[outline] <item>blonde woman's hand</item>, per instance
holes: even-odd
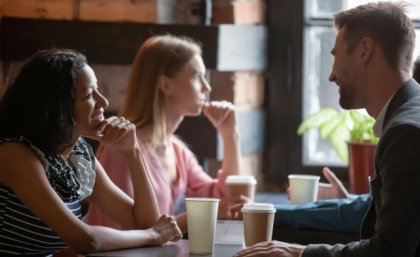
[[[95,134],[85,135],[88,137],[97,140],[104,145],[115,145],[119,149],[123,151],[128,150],[134,149],[137,145],[136,133],[136,129],[135,125],[123,117],[112,116],[102,121],[98,128],[97,132]]]
[[[218,219],[225,220],[241,220],[242,218],[242,214],[241,210],[244,204],[250,200],[248,198],[244,196],[239,196],[241,197],[225,197],[220,199],[218,211]]]
[[[149,229],[149,230],[154,238],[155,244],[156,245],[162,245],[167,242],[170,241],[177,241],[181,239],[183,235],[174,218],[170,216],[166,215],[162,215],[152,228]]]
[[[233,133],[236,128],[236,113],[235,108],[233,104],[227,101],[212,101],[206,103],[203,108],[203,113],[209,120],[212,124],[219,132],[222,136],[228,134]]]

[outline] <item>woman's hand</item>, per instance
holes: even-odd
[[[227,175],[233,175],[240,174],[241,170],[240,163],[240,158],[241,154],[240,147],[240,140],[239,131],[236,124],[236,112],[234,107],[232,103],[225,101],[211,101],[213,102],[206,103],[203,107],[203,113],[209,120],[217,130],[221,137],[223,142],[223,158],[222,171]]]
[[[205,104],[203,108],[203,113],[209,120],[212,124],[219,132],[223,136],[228,134],[232,134],[236,128],[236,114],[235,109],[233,104],[227,101],[213,101]]]
[[[181,239],[183,235],[174,218],[170,216],[166,215],[162,215],[152,228],[149,229],[155,239],[155,245],[162,245],[165,243],[169,241],[177,241]]]
[[[245,203],[249,201],[249,199],[244,196],[239,196],[241,197],[231,197],[221,198],[219,203],[218,212],[218,219],[225,220],[241,220],[242,216],[241,209]]]
[[[116,145],[118,149],[123,150],[121,151],[134,149],[137,145],[136,132],[136,128],[134,124],[127,120],[123,117],[112,116],[102,121],[98,129],[97,133],[92,135],[86,135],[90,138],[97,140],[102,144],[107,145]]]

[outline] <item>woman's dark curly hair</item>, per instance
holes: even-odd
[[[73,50],[65,49],[51,49],[49,50],[42,50],[36,53],[26,61],[15,79],[8,88],[0,102],[0,138],[18,138],[22,136],[28,139],[36,146],[47,154],[60,153],[67,147],[73,143],[73,135],[76,124],[73,118],[73,108],[76,96],[74,84],[78,71],[84,67],[87,63],[86,57],[82,54]]]

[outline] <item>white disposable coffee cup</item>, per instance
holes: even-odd
[[[315,201],[317,198],[319,181],[320,177],[318,176],[308,175],[292,174],[288,176],[289,180],[290,197],[292,203],[297,205],[309,203]]]
[[[220,199],[214,198],[186,198],[187,220],[188,231],[189,251],[192,254],[212,254],[214,241],[218,209],[218,206]]]
[[[274,217],[276,211],[273,204],[267,203],[245,203],[242,209],[244,231],[245,245],[250,246],[260,242],[264,242],[272,240],[272,236],[274,221]]]
[[[226,181],[225,181],[229,196],[238,196],[243,195],[250,199],[252,202],[254,199],[255,193],[255,189],[257,182],[257,181],[254,176],[250,175],[231,175],[227,176]]]

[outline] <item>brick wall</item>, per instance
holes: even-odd
[[[261,24],[265,23],[265,1],[261,0],[213,0],[212,3],[213,4],[212,21],[213,24],[227,23],[236,24]]]
[[[228,100],[234,103],[238,111],[242,113],[241,117],[246,117],[247,113],[253,110],[259,110],[264,112],[264,96],[265,92],[264,77],[264,71],[260,70],[242,71],[227,72],[213,71],[210,72],[210,80],[213,89],[211,93],[211,99],[220,100]],[[212,24],[239,24],[244,25],[261,24],[265,23],[265,0],[212,0]],[[242,168],[245,173],[255,175],[258,180],[257,190],[265,190],[265,186],[263,172],[264,168],[263,164],[264,152],[256,152],[249,154],[243,154],[241,161]],[[252,129],[264,129],[263,124],[254,124]]]

